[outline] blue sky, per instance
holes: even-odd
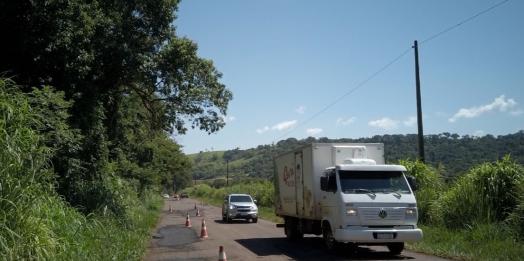
[[[413,49],[409,50],[415,40],[421,42],[503,1],[501,0],[450,0],[428,1],[404,0],[388,1],[306,0],[227,1],[185,0],[179,5],[178,18],[175,22],[178,36],[187,36],[199,45],[199,56],[213,61],[217,69],[223,73],[222,82],[233,92],[234,98],[229,105],[225,127],[217,133],[209,135],[200,130],[191,130],[185,135],[173,136],[183,147],[184,153],[189,154],[213,150],[246,149],[292,137],[301,139],[309,137],[348,138],[371,137],[375,135],[417,133],[414,55]],[[419,46],[419,54],[424,134],[439,134],[445,132],[482,136],[487,134],[506,135],[524,129],[524,1],[511,0]],[[367,82],[362,83],[407,50],[406,54]]]

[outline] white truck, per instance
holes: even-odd
[[[400,165],[386,165],[384,158],[384,145],[380,143],[313,143],[274,157],[275,213],[284,219],[284,224],[277,224],[277,227],[284,227],[287,238],[291,240],[303,239],[304,234],[322,235],[328,250],[333,251],[344,247],[354,252],[357,245],[386,245],[393,255],[398,255],[404,250],[404,242],[417,242],[422,240],[423,236],[422,230],[417,227],[418,216],[417,203],[413,192],[417,189],[414,177],[405,176],[406,168]]]

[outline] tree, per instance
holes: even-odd
[[[0,53],[0,72],[5,72],[6,76],[13,76],[22,90],[29,93],[35,85],[42,91],[41,97],[50,94],[42,86],[52,86],[64,102],[53,99],[54,104],[66,110],[71,116],[52,114],[52,110],[45,110],[48,115],[60,120],[40,130],[51,134],[47,138],[66,137],[62,142],[46,142],[57,152],[53,159],[53,165],[59,177],[58,191],[72,202],[82,199],[82,195],[70,195],[71,191],[81,190],[85,181],[101,181],[114,171],[111,164],[117,163],[118,169],[115,173],[132,180],[137,180],[142,188],[159,183],[162,178],[153,153],[155,149],[151,142],[159,137],[166,139],[172,134],[185,134],[188,126],[210,133],[218,132],[225,124],[221,116],[226,115],[228,106],[233,97],[231,92],[219,81],[222,75],[214,66],[213,62],[197,56],[197,45],[186,37],[177,37],[174,23],[179,0],[132,0],[113,1],[109,0],[91,1],[67,0],[48,1],[6,0],[0,2],[0,27],[5,37]],[[66,122],[69,126],[63,127],[60,122]]]

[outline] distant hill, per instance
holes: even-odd
[[[195,163],[192,173],[195,179],[210,179],[218,177],[225,177],[227,172],[230,178],[242,178],[246,177],[267,179],[271,179],[273,175],[273,157],[280,154],[298,147],[314,142],[324,143],[339,142],[374,143],[384,143],[386,162],[395,163],[400,159],[415,159],[418,154],[416,133],[406,135],[377,135],[369,138],[349,139],[331,139],[324,137],[317,139],[311,137],[299,140],[293,138],[289,138],[270,145],[260,145],[255,148],[243,150],[237,148],[233,150],[204,152],[188,155]],[[448,181],[482,162],[493,162],[510,153],[512,159],[524,165],[524,129],[514,134],[494,136],[488,135],[481,137],[444,133],[424,136],[426,163],[436,167],[443,167],[445,176]]]

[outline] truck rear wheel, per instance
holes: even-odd
[[[298,230],[297,223],[293,218],[289,217],[288,216],[285,220],[285,233],[288,240],[293,241],[301,240],[303,238],[303,234]]]
[[[395,255],[399,255],[404,249],[404,244],[403,242],[401,243],[389,243],[387,246],[391,254]]]

